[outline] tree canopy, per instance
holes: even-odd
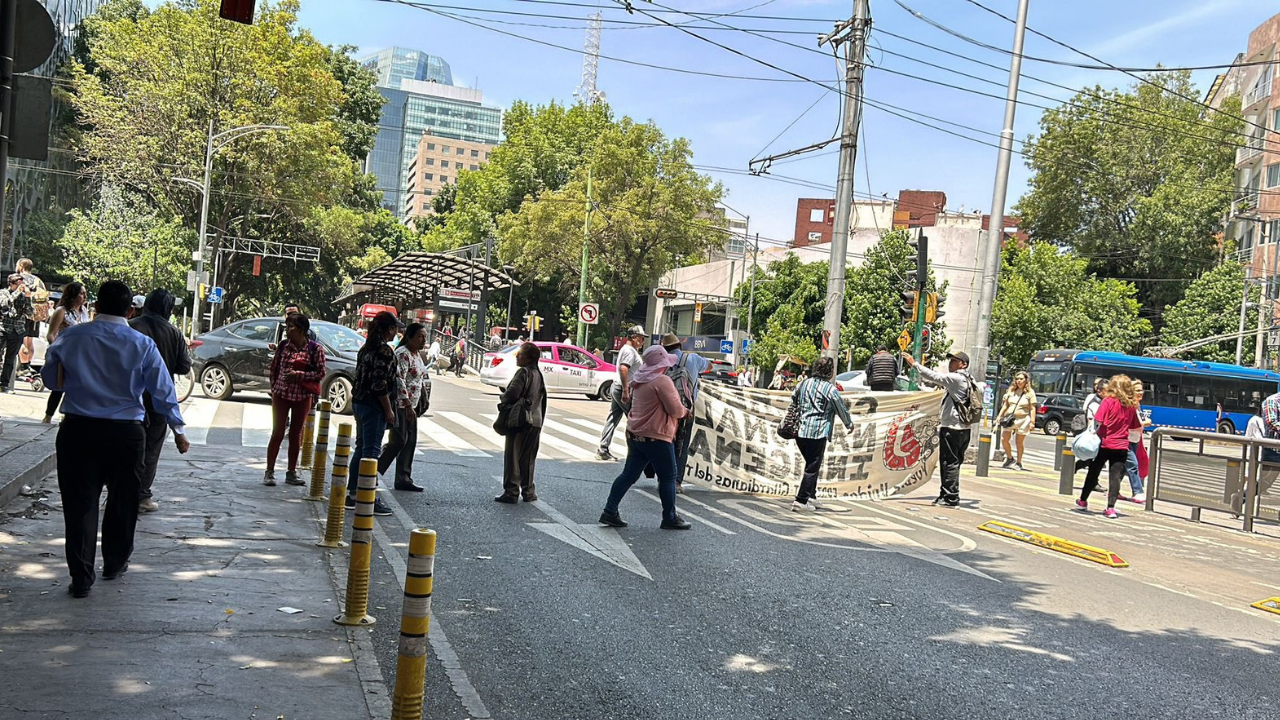
[[[1162,346],[1175,346],[1214,336],[1237,332],[1239,328],[1239,314],[1244,291],[1245,271],[1242,263],[1228,260],[1189,284],[1182,299],[1165,309],[1164,317],[1165,321],[1160,337]],[[1228,340],[1188,351],[1178,356],[1182,358],[1230,363],[1235,362],[1235,340]],[[1245,329],[1256,328],[1258,311],[1256,306],[1248,309]],[[1257,303],[1261,293],[1258,285],[1249,285],[1249,301]],[[1252,341],[1246,338],[1245,347],[1252,350]]]

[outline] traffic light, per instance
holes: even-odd
[[[900,307],[903,322],[909,324],[913,325],[916,321],[919,303],[919,293],[913,290],[900,292],[903,303]]]
[[[915,268],[907,270],[906,277],[907,285],[920,292],[924,291],[928,277],[928,238],[922,234],[918,237],[908,237],[907,242],[909,252],[907,257],[908,261],[914,260]]]
[[[925,317],[925,323],[936,323],[945,313],[941,305],[942,300],[937,292],[931,292],[927,294]]]
[[[921,335],[922,351],[922,355],[926,355],[931,352],[932,346],[933,333],[932,329],[929,325],[925,325],[922,329]]]
[[[540,330],[542,322],[542,318],[538,316],[536,311],[530,311],[525,317],[524,329],[534,332],[538,332]]]

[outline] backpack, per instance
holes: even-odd
[[[692,411],[694,399],[694,378],[685,366],[685,361],[688,357],[687,353],[683,353],[678,364],[666,370],[665,374],[672,380],[679,395],[682,404],[687,410]]]
[[[12,318],[17,316],[18,312],[13,300],[13,296],[7,288],[0,290],[0,317]]]
[[[951,398],[957,415],[962,424],[971,425],[981,421],[985,408],[981,391],[977,384],[971,376],[966,375],[968,386],[968,397],[962,402],[958,402],[955,397]]]

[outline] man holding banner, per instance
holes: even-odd
[[[969,357],[964,351],[948,354],[949,365],[946,373],[935,371],[920,364],[909,354],[904,354],[903,358],[907,365],[916,368],[924,380],[944,390],[938,434],[940,442],[940,461],[941,479],[939,496],[933,501],[935,505],[954,507],[959,506],[959,484],[960,468],[969,443],[971,422],[965,422],[958,409],[958,405],[967,405],[972,388],[968,371]]]

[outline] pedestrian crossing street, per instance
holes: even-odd
[[[195,446],[231,446],[265,448],[270,440],[272,421],[271,407],[264,403],[213,400],[195,396],[181,405],[188,439]],[[491,429],[497,412],[471,414],[454,411],[434,410],[418,420],[419,452],[447,452],[460,457],[486,458],[502,456],[504,439]],[[595,460],[602,422],[551,411],[544,422],[539,458],[551,460]],[[610,452],[620,459],[626,456],[625,421],[614,436]],[[339,423],[350,423],[354,426],[353,417],[331,415],[328,443],[331,450],[336,445]]]

